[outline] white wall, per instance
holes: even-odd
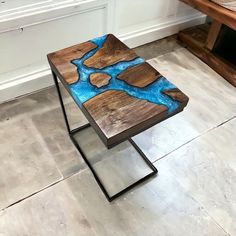
[[[164,37],[178,32],[180,29],[204,22],[204,16],[176,0],[76,0],[52,0],[46,1],[22,0],[19,6],[15,5],[17,1],[9,0],[7,5],[0,12],[0,102],[46,87],[52,84],[49,67],[46,58],[47,53],[72,45],[109,32],[112,32],[131,47],[138,46]]]

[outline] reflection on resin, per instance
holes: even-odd
[[[95,54],[98,50],[102,48],[106,40],[107,35],[91,40],[91,42],[95,43],[98,47],[85,54],[82,58],[73,60],[72,63],[77,66],[80,77],[79,81],[75,83],[70,85],[70,88],[73,96],[77,102],[81,106],[85,102],[97,95],[104,92],[108,90],[117,90],[125,92],[129,95],[134,97],[138,99],[142,99],[159,105],[163,105],[168,108],[168,112],[172,113],[174,111],[178,108],[179,102],[172,99],[168,96],[162,93],[163,91],[176,88],[175,85],[171,84],[166,78],[160,77],[158,80],[147,86],[142,88],[136,87],[128,84],[124,81],[117,79],[118,75],[130,67],[144,63],[146,61],[142,58],[138,57],[130,61],[122,61],[110,66],[108,66],[102,69],[99,69],[88,67],[83,64],[85,60],[86,60]],[[111,78],[108,84],[99,88],[93,85],[89,81],[89,76],[94,73],[105,73],[111,76]]]

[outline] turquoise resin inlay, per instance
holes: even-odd
[[[84,61],[94,55],[103,45],[106,40],[107,35],[91,40],[91,42],[95,43],[98,47],[92,50],[85,54],[82,58],[73,60],[72,63],[77,66],[80,77],[79,81],[73,84],[69,85],[73,96],[77,102],[81,106],[85,102],[94,97],[106,91],[111,90],[117,90],[125,92],[129,95],[134,97],[138,99],[142,99],[159,105],[163,105],[167,107],[169,114],[173,112],[179,107],[179,102],[172,99],[168,96],[162,93],[163,91],[176,88],[176,86],[170,83],[167,79],[162,76],[161,78],[147,86],[143,88],[136,87],[128,84],[124,81],[117,79],[117,76],[128,68],[146,62],[143,58],[138,57],[130,61],[122,61],[102,69],[91,68],[84,65]],[[98,88],[90,83],[89,78],[92,73],[105,73],[110,74],[111,78],[108,85]]]

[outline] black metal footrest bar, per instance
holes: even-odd
[[[85,153],[84,152],[79,145],[79,144],[73,135],[89,127],[90,125],[91,124],[87,124],[83,126],[78,128],[71,131],[70,136],[70,137],[76,148],[77,148],[81,155],[83,159],[88,166],[101,189],[108,200],[109,201],[111,201],[128,191],[132,188],[148,179],[150,177],[154,175],[158,172],[156,168],[155,167],[144,154],[139,148],[136,144],[132,139],[129,140],[131,144],[141,156],[145,162],[150,168],[152,171],[151,173],[145,176],[134,183],[130,185],[124,189],[120,191],[112,196],[110,196],[103,184],[101,180],[97,174],[93,167],[88,160]]]

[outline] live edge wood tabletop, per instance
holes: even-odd
[[[135,51],[130,49],[113,35],[109,34],[74,46],[48,54],[48,60],[52,70],[60,80],[71,95],[100,137],[106,146],[109,148],[135,135],[161,121],[183,110],[188,102],[188,97],[172,84],[142,58],[136,55]]]

